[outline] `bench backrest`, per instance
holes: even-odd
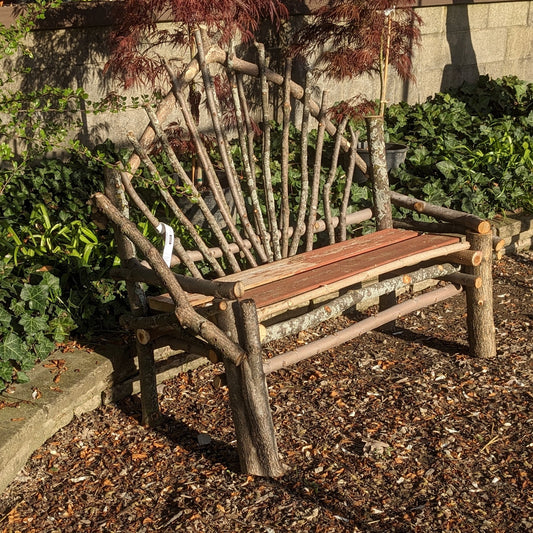
[[[135,150],[125,171],[110,173],[110,181],[119,180],[136,208],[140,209],[153,227],[164,233],[163,222],[174,225],[172,264],[182,263],[193,277],[217,277],[255,265],[276,260],[323,245],[346,240],[352,229],[373,217],[370,199],[361,211],[354,211],[352,199],[355,190],[363,196],[369,192],[354,181],[355,168],[366,173],[366,164],[357,153],[358,135],[351,126],[348,115],[335,123],[328,117],[328,98],[325,90],[318,94],[320,105],[312,94],[314,88],[309,74],[304,88],[291,80],[291,61],[287,60],[283,76],[267,68],[264,47],[258,43],[255,47],[256,63],[238,58],[232,50],[225,52],[217,46],[204,47],[201,33],[197,32],[196,39],[198,54],[178,76],[167,62],[172,88],[156,110],[146,105],[149,126],[138,141],[133,134],[127,135]],[[141,179],[134,173],[142,163],[145,181],[151,182],[160,198],[143,198],[137,183]],[[181,117],[180,122],[166,123],[167,117],[177,108]],[[204,119],[199,120],[198,101],[205,99]]]

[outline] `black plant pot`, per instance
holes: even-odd
[[[388,172],[392,169],[398,168],[405,160],[408,148],[406,145],[398,143],[386,143],[385,147],[386,153],[387,170]],[[369,169],[370,161],[370,156],[367,144],[365,141],[358,150],[358,153],[365,162]],[[356,167],[355,176],[356,183],[364,183],[368,178],[368,176],[362,173],[360,169]]]

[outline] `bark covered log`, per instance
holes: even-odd
[[[386,159],[383,117],[373,116],[365,118],[366,124],[368,140],[370,160],[370,164],[376,221],[376,226],[378,230],[392,228],[392,218],[391,201],[389,195],[390,188],[387,170]]]
[[[263,365],[265,374],[284,368],[338,346],[362,334],[375,329],[400,317],[452,297],[461,293],[462,289],[450,284],[446,286],[413,298],[380,312],[373,316],[363,320],[338,332],[286,353],[266,360]]]
[[[445,278],[458,272],[460,267],[448,264],[430,266],[383,281],[358,289],[354,289],[305,314],[292,319],[274,324],[266,328],[261,340],[264,344],[278,339],[313,327],[328,319],[336,317],[361,302],[376,298],[382,295],[428,279]]]
[[[175,312],[179,322],[183,327],[191,329],[194,333],[202,337],[237,365],[241,363],[245,356],[245,352],[236,343],[231,341],[222,331],[195,311],[188,302],[187,294],[178,283],[173,272],[169,269],[156,249],[140,232],[134,223],[124,217],[120,213],[112,204],[107,197],[100,193],[96,193],[93,197],[93,201],[118,228],[120,232],[133,241],[136,247],[141,251],[160,278],[162,283],[168,291],[176,306]]]
[[[214,280],[207,280],[178,274],[174,274],[181,287],[187,292],[192,293],[198,293],[219,298],[236,299],[244,296],[244,285],[240,282],[230,282]],[[155,271],[138,263],[134,266],[118,267],[112,268],[109,275],[115,279],[142,282],[156,286],[161,286],[162,284],[160,279]]]
[[[475,232],[484,234],[491,232],[491,226],[489,221],[480,218],[474,215],[458,211],[444,207],[431,204],[419,199],[404,195],[394,191],[389,192],[392,203],[400,207],[404,207],[433,217],[439,220],[441,220],[462,226]]]
[[[152,427],[158,425],[161,420],[157,391],[156,373],[153,349],[150,343],[144,345],[136,340],[136,351],[138,359],[139,375],[141,390],[141,421],[143,425]],[[105,176],[106,183],[105,189],[110,199],[106,198],[106,203],[112,211],[116,213],[118,217],[126,220],[129,215],[129,211],[122,182],[121,169],[115,168],[106,169]],[[144,293],[138,283],[134,281],[127,281],[126,284],[131,311],[136,318],[147,314],[148,307]],[[109,217],[112,222],[118,250],[121,261],[128,262],[135,259],[135,251],[134,244],[130,238],[121,232],[118,220]]]
[[[230,404],[235,427],[240,464],[244,473],[268,477],[279,477],[285,473],[285,468],[280,461],[269,402],[268,390],[262,364],[262,353],[254,301],[247,300],[239,302],[234,302],[220,318],[219,322],[228,335],[242,344],[247,353],[247,359],[238,367],[224,357],[227,384],[229,390]]]
[[[482,283],[480,287],[467,287],[466,291],[467,307],[467,321],[470,350],[472,356],[487,358],[494,357],[496,353],[495,328],[493,314],[492,255],[492,236],[488,234],[482,234],[471,233],[466,236],[471,244],[472,249],[480,251],[484,257],[478,266],[467,267],[466,272],[472,275],[481,277]]]

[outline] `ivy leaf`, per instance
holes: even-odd
[[[20,296],[21,300],[25,301],[29,303],[29,308],[43,313],[45,312],[49,292],[46,284],[41,283],[38,285],[33,285],[25,284],[21,291]]]
[[[14,316],[19,316],[23,315],[26,311],[26,305],[24,301],[20,300],[13,300],[10,305],[10,310],[16,315]]]
[[[56,342],[61,342],[67,337],[70,332],[76,325],[72,318],[66,313],[64,313],[56,318],[55,318],[49,322],[50,331],[53,337]]]
[[[34,336],[38,333],[43,331],[47,329],[47,321],[46,317],[40,316],[33,316],[28,313],[23,315],[19,321],[19,324],[23,326],[26,334],[30,336]]]
[[[0,379],[4,380],[6,382],[11,382],[13,372],[13,368],[11,364],[7,361],[0,360]]]
[[[436,163],[436,166],[441,173],[446,177],[444,178],[450,179],[450,180],[454,178],[454,172],[456,169],[456,165],[452,162],[448,160],[444,160]]]
[[[43,275],[43,279],[41,283],[45,285],[48,289],[49,293],[55,295],[60,294],[61,289],[60,286],[60,281],[58,277],[53,275],[49,272],[45,272]]]
[[[11,313],[8,312],[4,307],[0,306],[0,324],[5,327],[10,325],[12,317]]]
[[[10,361],[22,362],[28,351],[28,349],[24,341],[19,336],[12,332],[9,332],[4,338],[2,343],[0,345],[0,359],[4,361]]]
[[[55,350],[56,346],[54,342],[48,338],[43,335],[45,334],[41,333],[36,337],[36,341],[33,347],[34,352],[37,359],[41,360],[41,361],[45,359]]]

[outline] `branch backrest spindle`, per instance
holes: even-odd
[[[274,259],[278,260],[281,259],[281,246],[276,213],[274,195],[272,186],[271,163],[271,133],[270,123],[271,117],[269,101],[269,88],[266,73],[266,64],[265,49],[263,43],[256,43],[258,52],[261,94],[262,124],[263,137],[262,142],[262,157],[263,183],[265,195],[265,200],[270,232],[274,255]]]
[[[306,251],[312,251],[314,239],[314,231],[317,215],[320,187],[320,182],[322,163],[322,156],[326,126],[327,100],[327,91],[323,90],[321,104],[318,120],[319,122],[318,127],[315,158],[312,177],[311,194],[306,235],[306,243],[305,247]]]

